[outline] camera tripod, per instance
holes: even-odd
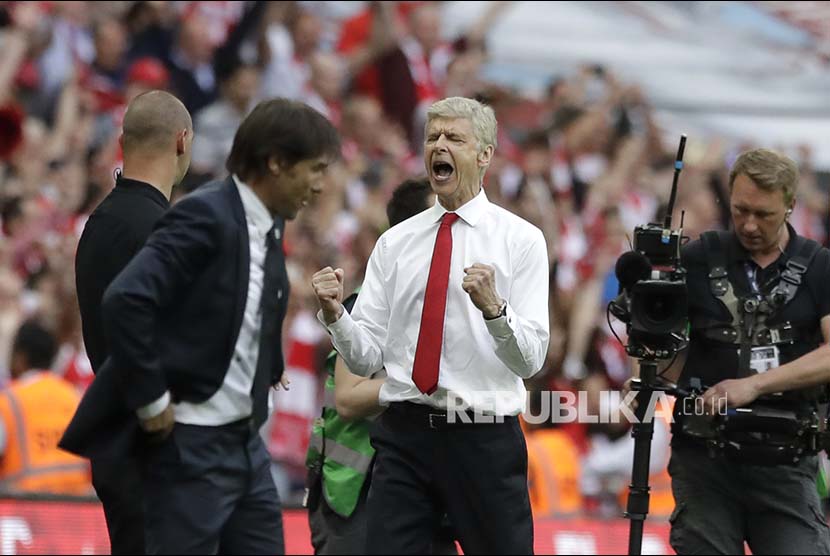
[[[628,555],[641,555],[644,523],[648,513],[650,496],[649,478],[650,454],[654,428],[653,417],[646,421],[645,416],[654,392],[663,392],[675,396],[683,396],[687,393],[679,389],[673,384],[665,382],[657,376],[657,362],[653,360],[640,360],[640,377],[632,380],[631,389],[636,392],[637,407],[634,413],[636,420],[633,426],[632,435],[635,441],[632,475],[625,517],[630,520],[629,545]]]

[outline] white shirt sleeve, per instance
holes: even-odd
[[[515,374],[524,379],[529,378],[541,369],[546,359],[549,341],[549,314],[548,310],[549,274],[547,247],[540,229],[536,230],[523,257],[513,270],[514,278],[505,316],[485,321],[488,330],[495,342],[495,351],[500,360]]]
[[[382,347],[385,343],[389,320],[390,306],[384,284],[383,264],[384,238],[382,237],[377,243],[368,261],[366,273],[357,301],[351,315],[345,311],[339,320],[327,327],[332,335],[332,343],[351,371],[360,376],[370,376],[384,367]],[[317,316],[324,324],[321,313]]]
[[[137,409],[136,413],[139,419],[146,420],[160,415],[167,407],[170,403],[171,399],[170,391],[166,391],[160,398],[148,405]]]

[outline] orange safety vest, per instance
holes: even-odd
[[[532,430],[527,436],[528,454],[528,480],[531,505],[534,517],[566,517],[578,515],[583,510],[583,501],[579,486],[580,458],[578,450],[569,436],[561,430],[553,429]]]
[[[671,478],[668,472],[668,464],[671,450],[667,449],[658,472],[650,473],[649,480],[650,493],[649,506],[649,517],[660,519],[668,519],[675,508],[675,503],[671,486]],[[667,427],[671,428],[671,418],[674,403],[674,399],[668,399],[669,407],[660,406],[661,415],[655,414],[655,424],[661,418]],[[627,484],[620,492],[618,499],[623,508],[627,507],[629,488]]]
[[[72,385],[47,371],[13,381],[10,386],[0,393],[0,416],[6,432],[6,445],[0,461],[0,490],[7,492],[88,495],[92,493],[89,464],[84,460],[58,448],[57,444],[77,408],[80,397]]]

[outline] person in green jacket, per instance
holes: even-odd
[[[377,375],[371,378],[361,377],[351,372],[333,349],[326,362],[327,376],[322,414],[314,423],[306,462],[308,470],[306,504],[309,514],[312,544],[316,554],[364,554],[367,530],[366,498],[369,489],[374,452],[369,439],[370,421],[384,409],[378,404],[378,397],[384,378]],[[434,196],[427,178],[406,180],[397,187],[387,206],[387,215],[391,227],[425,210],[434,203]],[[454,539],[446,523],[433,542],[433,554],[457,554]],[[358,291],[344,301],[344,305],[350,312],[356,300]]]

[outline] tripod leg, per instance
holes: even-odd
[[[636,398],[638,406],[635,412],[637,420],[633,426],[632,434],[635,444],[631,483],[629,487],[629,494],[625,516],[630,520],[629,555],[641,555],[644,522],[648,513],[650,493],[649,478],[650,452],[653,434],[652,414],[648,420],[644,419],[653,390],[639,390]]]

